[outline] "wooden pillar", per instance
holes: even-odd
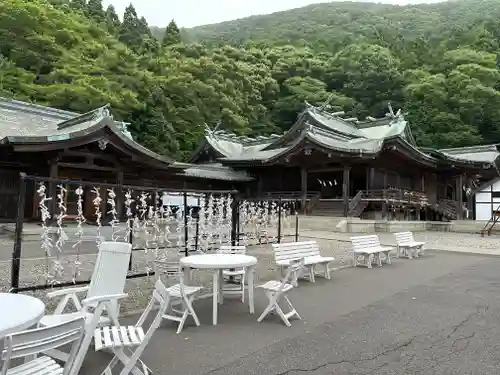
[[[375,172],[375,168],[371,168],[370,170],[369,187],[368,189],[372,189],[374,188]]]
[[[462,210],[463,202],[463,186],[464,178],[463,174],[461,174],[456,177],[455,183],[456,181],[455,194],[456,204],[457,216],[457,220],[462,220],[463,218],[463,208]]]
[[[304,214],[306,210],[307,196],[307,175],[308,177],[307,169],[303,168],[301,168],[301,193],[302,209]]]
[[[48,206],[49,207],[49,211],[51,214],[51,220],[55,220],[56,213],[55,210],[57,198],[57,183],[55,182],[50,182],[49,185],[49,195],[51,199]],[[50,178],[53,179],[58,179],[58,160],[53,158],[50,162]]]
[[[124,183],[124,175],[123,171],[118,171],[117,175],[116,184],[119,185],[116,192],[117,197],[116,208],[118,221],[122,219],[124,204],[124,196],[125,192],[124,192],[122,187]]]
[[[344,166],[343,175],[343,192],[344,212],[344,217],[348,217],[349,207],[349,201],[350,181],[350,166]]]
[[[387,192],[386,193],[387,185],[387,172],[388,171],[384,170],[383,181],[383,193],[382,212],[382,218],[386,220],[388,220],[388,211]]]
[[[469,215],[468,219],[473,220],[475,220],[475,210],[474,197],[471,190],[471,192],[467,197],[467,201],[468,205]],[[471,189],[472,189],[473,186],[472,185],[468,187]]]
[[[260,175],[258,176],[257,185],[257,195],[258,197],[262,197],[263,191],[263,179],[262,175]]]

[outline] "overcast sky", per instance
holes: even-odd
[[[139,16],[144,16],[151,26],[166,26],[173,18],[180,27],[189,27],[231,20],[257,14],[266,14],[279,11],[296,8],[316,3],[325,2],[333,2],[325,0],[216,0],[104,0],[105,5],[113,4],[117,10],[118,14],[122,17],[124,8],[131,2],[132,2]],[[425,3],[436,2],[440,0],[384,0],[380,1],[368,0],[367,1],[379,2],[402,5],[410,3]]]

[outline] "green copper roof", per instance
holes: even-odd
[[[416,144],[409,125],[400,111],[394,115],[391,107],[385,117],[377,119],[369,117],[362,121],[355,118],[345,118],[341,112],[335,113],[329,113],[322,108],[316,107],[306,103],[304,111],[300,113],[296,122],[288,131],[281,135],[255,138],[240,137],[221,131],[213,131],[207,128],[204,141],[219,155],[219,160],[225,163],[256,163],[263,164],[272,162],[290,152],[295,152],[298,147],[317,147],[325,152],[337,153],[344,157],[374,157],[385,149],[398,150],[426,165],[435,166],[446,163],[451,166],[455,163],[463,165],[471,165],[482,168],[481,163],[493,164],[500,155],[497,150],[486,146],[481,146],[480,151],[473,149],[428,150],[419,148]]]
[[[0,144],[16,144],[29,143],[33,144],[66,141],[94,133],[104,128],[108,129],[125,143],[127,147],[141,154],[145,155],[166,166],[173,161],[169,158],[155,153],[145,148],[133,140],[124,123],[114,121],[108,105],[104,106],[83,114],[66,111],[0,97]]]

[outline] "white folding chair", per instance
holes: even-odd
[[[181,332],[188,316],[192,316],[195,323],[198,327],[200,323],[193,306],[194,297],[204,288],[200,286],[195,286],[185,285],[184,280],[184,273],[182,272],[182,268],[178,262],[158,261],[153,261],[154,269],[159,281],[163,275],[164,276],[178,280],[179,282],[169,287],[165,287],[162,282],[159,288],[163,285],[166,302],[165,312],[162,317],[167,320],[178,322],[177,335]],[[180,305],[180,309],[176,308]]]
[[[302,319],[295,309],[286,295],[294,287],[292,283],[292,274],[296,273],[304,267],[304,260],[303,258],[299,260],[291,260],[285,276],[281,281],[271,280],[257,287],[264,290],[269,300],[268,306],[265,309],[257,321],[260,322],[271,312],[276,312],[281,318],[285,324],[289,327],[291,326],[289,319],[295,316],[299,319]],[[290,311],[285,314],[279,305],[279,303],[282,298],[287,304],[290,310]]]
[[[78,318],[66,321],[54,326],[32,329],[9,335],[0,344],[0,362],[3,362],[0,374],[3,375],[77,375],[81,367],[76,367],[74,360],[84,333],[84,325],[85,321],[83,317]],[[42,356],[36,357],[37,354],[71,343],[71,349],[69,357],[65,364],[64,368],[53,359],[47,356]],[[11,360],[35,355],[35,359],[29,361],[11,368]]]
[[[168,305],[168,298],[167,289],[161,281],[157,279],[151,300],[135,325],[126,327],[117,325],[111,327],[107,326],[96,329],[94,333],[95,351],[111,349],[115,355],[102,374],[105,375],[112,375],[114,368],[120,361],[124,367],[121,371],[119,375],[126,375],[132,373],[135,375],[146,375],[151,374],[151,370],[147,366],[140,358],[143,352],[156,329],[158,328]],[[157,306],[155,305],[159,305],[158,312],[146,332],[144,332],[143,324],[151,311]]]
[[[246,271],[245,267],[232,270],[223,270],[222,272],[223,278],[227,277],[237,279],[241,285],[237,288],[233,287],[228,288],[227,285],[223,286],[222,293],[230,295],[241,295],[241,299],[243,304],[245,301],[245,291]],[[220,247],[217,253],[222,254],[237,254],[246,255],[246,246],[237,246],[225,245]]]
[[[102,303],[102,309],[99,313],[99,318],[97,325],[118,324],[119,306],[118,300],[123,293],[132,249],[131,244],[122,242],[102,242],[99,247],[99,251],[89,286],[77,287],[54,291],[47,294],[49,298],[63,297],[52,314],[45,315],[39,322],[39,326],[50,326],[79,317],[84,317],[88,324],[96,313],[98,303]],[[58,350],[54,350],[46,353],[49,355],[62,361],[66,361],[69,354]],[[77,311],[72,313],[64,313],[71,300]],[[84,304],[80,301],[77,294],[87,292]],[[91,325],[90,335],[96,327]]]

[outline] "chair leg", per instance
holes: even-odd
[[[199,318],[198,318],[196,313],[192,305],[195,295],[191,295],[191,297],[187,298],[186,299],[186,304],[189,314],[193,317],[194,323],[195,321],[196,326],[200,326]]]
[[[269,303],[257,320],[259,322],[261,322],[275,307],[276,301],[275,301],[273,296],[271,296],[267,291],[266,294],[267,295],[269,299]]]
[[[406,249],[406,255],[408,259],[413,259],[413,255],[415,254],[412,254],[413,250],[412,248],[408,247],[404,249]]]
[[[180,321],[178,326],[177,333],[178,335],[182,331],[183,327],[189,313],[187,306],[184,306],[185,309],[183,313]]]
[[[287,317],[280,307],[278,303],[276,301],[275,309],[277,313],[283,321],[284,322],[286,326],[291,327],[291,324]]]
[[[325,274],[325,278],[329,280],[331,279],[330,271],[329,267],[329,263],[325,263],[324,266]]]
[[[294,287],[298,287],[298,281],[299,275],[299,271],[294,271],[292,274],[292,284]]]
[[[392,264],[390,253],[390,251],[387,251],[386,254],[386,263],[390,265]]]
[[[373,254],[368,254],[370,255],[365,255],[365,261],[367,265],[367,267],[371,269],[372,268],[372,264],[374,256]]]
[[[301,316],[299,314],[295,309],[293,305],[291,303],[287,296],[286,295],[282,297],[284,298],[284,299],[288,305],[289,309],[294,312],[294,316],[298,316],[296,317],[300,320],[302,320]]]
[[[246,273],[241,276],[241,288],[242,300],[241,298],[242,303],[245,303],[245,287],[246,277]]]
[[[313,265],[311,265],[306,268],[308,268],[309,276],[309,280],[313,283],[315,283],[315,266]]]

